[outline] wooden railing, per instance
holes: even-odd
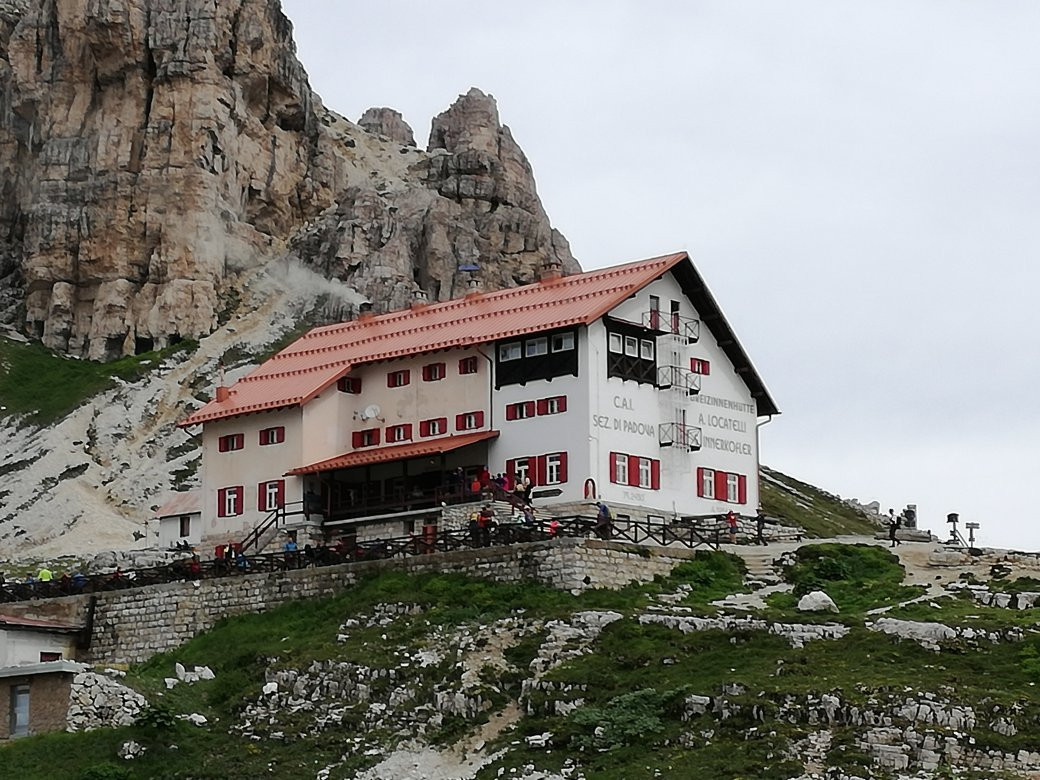
[[[711,518],[673,521],[627,520],[605,523],[590,516],[576,515],[529,522],[498,523],[486,528],[474,526],[462,529],[422,532],[408,536],[328,545],[306,546],[300,551],[268,553],[202,560],[193,556],[161,566],[102,574],[65,576],[45,582],[5,582],[0,585],[0,603],[115,591],[174,581],[211,579],[263,572],[275,572],[361,561],[381,560],[554,539],[591,537],[637,544],[674,545],[692,549],[704,546],[717,549],[726,525]]]

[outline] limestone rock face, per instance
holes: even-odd
[[[392,109],[370,109],[356,126],[322,107],[295,55],[292,28],[276,0],[0,0],[0,320],[17,323],[51,348],[92,359],[108,359],[212,332],[232,295],[225,295],[241,273],[266,266],[292,249],[304,262],[354,287],[382,309],[406,304],[417,285],[441,300],[464,292],[471,264],[487,290],[530,280],[547,259],[577,270],[566,242],[550,225],[537,197],[530,165],[500,120],[493,98],[473,89],[434,121],[429,153],[416,149],[409,125]]]
[[[475,277],[486,291],[536,281],[543,265],[551,261],[568,274],[581,270],[564,237],[551,226],[538,197],[530,163],[500,120],[494,98],[474,88],[433,121],[428,154],[414,161],[407,173],[422,186],[400,187],[387,180],[342,191],[333,207],[292,239],[293,252],[324,275],[346,281],[369,296],[377,312],[400,308],[408,303],[416,287],[427,291],[431,300],[446,300],[466,293],[469,280]]]
[[[369,132],[385,136],[391,140],[401,144],[414,147],[416,145],[412,129],[404,120],[401,113],[391,108],[381,107],[375,107],[367,110],[358,121],[358,125]]]

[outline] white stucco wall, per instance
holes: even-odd
[[[194,546],[200,543],[202,539],[202,520],[201,513],[188,513],[187,515],[190,519],[190,531],[188,537],[182,537],[180,533],[180,516],[172,516],[160,518],[159,523],[158,543],[160,548],[168,548],[180,543],[186,542]]]
[[[589,375],[602,378],[590,384],[590,467],[602,496],[609,501],[657,509],[663,514],[713,514],[733,510],[743,514],[754,514],[758,504],[758,460],[754,404],[748,389],[707,327],[701,324],[699,341],[688,345],[668,336],[657,338],[657,366],[677,364],[688,369],[691,357],[710,361],[710,374],[701,377],[701,392],[689,397],[676,388],[659,390],[652,385],[607,377],[606,329],[601,320],[589,328]],[[662,323],[668,321],[671,300],[679,301],[681,317],[700,320],[700,316],[670,272],[612,310],[608,316],[641,324],[647,321],[651,294],[660,297]],[[661,490],[652,490],[610,483],[609,452],[618,452],[661,460]],[[746,477],[746,501],[742,505],[697,497],[696,473],[698,467],[739,474]],[[660,447],[658,425],[679,421],[678,411],[686,409],[686,424],[702,429],[702,450],[693,452],[677,446]]]
[[[269,512],[257,509],[258,483],[285,479],[285,501],[289,503],[303,500],[303,482],[299,477],[284,477],[285,472],[310,462],[303,459],[304,441],[301,409],[296,407],[234,417],[205,423],[202,436],[202,522],[200,532],[202,541],[218,541],[237,540],[268,516]],[[220,488],[243,486],[243,514],[232,517],[218,517],[218,498]],[[279,426],[285,427],[285,441],[279,444],[259,445],[259,430]],[[242,450],[219,452],[219,437],[239,433],[245,438]]]
[[[40,652],[52,652],[61,653],[62,660],[74,659],[75,644],[71,635],[23,630],[9,630],[0,629],[0,667],[16,666],[40,663]]]

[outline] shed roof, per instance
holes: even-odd
[[[343,455],[291,470],[286,475],[301,475],[336,470],[377,463],[402,460],[438,454],[455,450],[499,436],[499,431],[480,431],[460,435],[441,437],[410,443],[351,451]]]
[[[168,495],[164,504],[155,513],[156,518],[172,517],[200,513],[202,509],[201,497],[203,492],[199,489],[175,492]]]
[[[455,347],[481,344],[534,332],[594,322],[634,293],[673,268],[705,322],[731,358],[751,390],[762,416],[779,412],[686,252],[679,252],[645,260],[488,293],[471,294],[461,298],[313,329],[231,386],[227,399],[211,401],[179,424],[184,427],[243,414],[304,404],[357,365]]]

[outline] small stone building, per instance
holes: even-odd
[[[168,496],[166,502],[155,512],[158,523],[158,546],[162,549],[172,548],[186,543],[194,547],[200,543],[202,526],[201,511],[201,490],[195,490],[172,493]]]
[[[43,663],[27,664],[0,668],[0,741],[26,736],[65,730],[67,726],[72,682],[76,674],[88,668],[82,664],[63,660]]]
[[[15,616],[0,615],[0,667],[9,667],[58,661],[75,660],[77,643],[82,627],[49,621]]]

